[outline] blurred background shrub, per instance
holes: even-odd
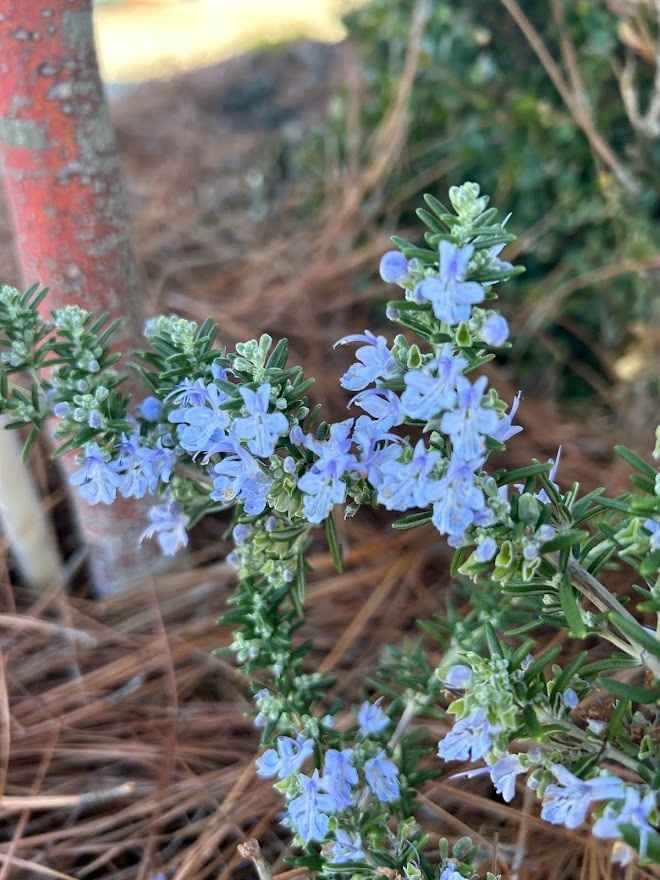
[[[497,204],[511,212],[510,230],[522,237],[503,256],[521,261],[528,270],[513,286],[507,314],[516,332],[516,370],[530,389],[572,401],[597,395],[627,420],[644,421],[658,371],[653,357],[658,345],[660,254],[658,246],[660,127],[660,74],[658,70],[658,25],[652,0],[527,0],[523,9],[513,0],[431,0],[374,0],[343,18],[359,58],[360,88],[348,89],[331,103],[325,127],[297,144],[294,159],[296,171],[315,177],[314,200],[357,167],[379,162],[377,134],[395,113],[402,145],[364,201],[363,210],[391,229],[407,225],[422,190],[440,194],[457,181],[476,180]],[[411,22],[416,14],[421,24],[413,58],[412,86],[401,102],[405,66],[411,64]]]

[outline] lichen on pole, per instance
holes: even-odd
[[[0,158],[13,220],[23,286],[39,281],[51,289],[42,307],[46,313],[73,302],[97,314],[106,313],[124,319],[114,338],[114,350],[126,355],[137,343],[142,328],[141,293],[136,262],[130,245],[127,209],[114,136],[95,51],[91,0],[5,0],[0,10]],[[74,493],[73,498],[82,539],[87,543],[92,576],[97,593],[106,594],[146,573],[154,562],[150,549],[137,547],[136,539],[146,518],[144,505],[131,500],[119,502],[110,509],[101,504],[91,507]],[[64,467],[72,470],[71,458]]]

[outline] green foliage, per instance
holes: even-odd
[[[475,180],[513,215],[509,226],[514,232],[530,229],[524,242],[527,277],[516,285],[520,307],[508,312],[519,334],[534,339],[534,346],[518,345],[526,371],[538,376],[550,369],[542,384],[564,396],[582,396],[613,379],[611,349],[620,353],[636,327],[659,319],[653,274],[641,271],[644,260],[656,254],[660,145],[639,135],[625,113],[617,79],[626,51],[618,36],[619,20],[605,3],[533,0],[524,4],[524,12],[557,65],[578,110],[571,112],[530,45],[503,5],[487,0],[433,0],[422,33],[419,60],[406,119],[408,146],[381,189],[383,215],[399,204],[407,223],[421,195],[410,181],[421,180],[425,188],[445,190],[451,178]],[[371,132],[383,119],[401,82],[415,0],[375,0],[345,16],[345,23],[359,54],[365,87],[361,109],[363,130]],[[351,139],[345,106],[338,102],[315,153],[308,144],[307,165],[323,164],[318,152],[334,156],[339,167],[346,159]],[[622,174],[599,158],[576,118],[582,101],[597,133],[611,149]],[[635,85],[643,108],[652,90],[653,68],[643,60],[637,65]],[[573,50],[583,88],[575,90],[565,59]],[[606,268],[604,277],[590,277]]]

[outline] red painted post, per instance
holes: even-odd
[[[47,312],[73,302],[88,310],[124,319],[115,339],[115,349],[125,354],[135,346],[142,327],[140,283],[129,239],[127,212],[114,135],[98,67],[94,43],[91,0],[5,0],[0,6],[0,159],[12,211],[23,286],[40,281],[51,289],[43,308]],[[82,537],[87,543],[96,592],[107,593],[145,573],[151,561],[150,548],[137,549],[136,538],[146,520],[144,506],[121,500],[110,508],[100,504],[92,507],[73,492]]]

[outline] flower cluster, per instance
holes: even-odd
[[[315,740],[300,733],[296,737],[278,736],[275,748],[268,748],[257,762],[257,774],[266,777],[277,777],[280,781],[277,786],[287,799],[287,809],[282,822],[290,827],[301,845],[329,840],[324,848],[330,865],[366,860],[368,849],[361,837],[368,834],[362,827],[362,818],[372,805],[392,804],[400,798],[399,769],[389,756],[380,735],[392,724],[380,707],[367,701],[360,707],[355,741],[352,746],[339,748],[328,747],[324,749],[322,763],[309,774],[302,772],[303,765],[314,758]],[[337,739],[326,730],[325,739]]]
[[[510,471],[490,468],[489,457],[522,429],[514,424],[521,397],[503,402],[485,375],[471,376],[508,344],[509,325],[493,307],[496,285],[519,271],[498,256],[512,237],[473,182],[450,189],[451,211],[429,195],[420,216],[428,227],[422,247],[397,238],[380,263],[381,278],[404,292],[387,306],[386,317],[404,330],[392,338],[369,331],[342,337],[336,345],[356,344],[355,361],[339,380],[360,413],[333,424],[319,421],[305,394],[313,383],[288,364],[286,339],[274,346],[269,335],[237,345],[233,353],[214,346],[217,327],[163,315],[148,322],[139,370],[151,393],[131,415],[119,392],[103,321],[71,306],[45,326],[33,318],[41,295],[0,289],[0,343],[5,349],[0,376],[0,409],[38,428],[54,414],[62,450],[81,449],[71,482],[92,505],[126,497],[161,496],[140,539],[156,539],[166,555],[188,543],[188,529],[209,512],[230,512],[237,587],[223,621],[235,630],[228,650],[253,682],[255,721],[265,750],[257,762],[257,775],[274,780],[287,806],[282,819],[303,852],[296,863],[319,873],[367,880],[388,872],[414,880],[453,880],[474,875],[478,852],[465,837],[450,846],[444,837],[431,858],[416,791],[447,762],[475,763],[456,772],[467,778],[487,772],[501,798],[511,802],[523,781],[543,799],[541,818],[573,829],[590,820],[595,837],[617,842],[616,858],[660,860],[656,707],[660,701],[660,644],[657,631],[640,623],[634,614],[660,614],[660,476],[650,464],[624,448],[617,449],[633,470],[634,492],[615,499],[559,489],[559,458]],[[396,512],[399,530],[430,522],[455,551],[451,572],[463,575],[465,615],[453,609],[419,625],[442,646],[442,661],[435,670],[422,646],[393,653],[374,678],[392,701],[364,699],[353,717],[327,698],[333,679],[308,667],[309,642],[302,640],[308,550],[314,529],[323,523],[332,559],[340,571],[343,557],[334,518],[340,504],[351,517],[365,504]],[[539,627],[563,628],[573,638],[614,644],[618,652],[588,662],[585,650],[558,666],[559,643],[539,652],[532,634]],[[597,578],[614,557],[633,568],[643,601],[624,605]],[[410,725],[416,714],[453,716],[453,724],[436,745]],[[30,395],[8,383],[8,374],[47,366],[54,359],[51,377],[40,379]],[[607,676],[628,667],[645,667],[644,687]],[[614,705],[611,716],[586,711],[585,704],[603,705]],[[452,700],[440,706],[443,688]]]

